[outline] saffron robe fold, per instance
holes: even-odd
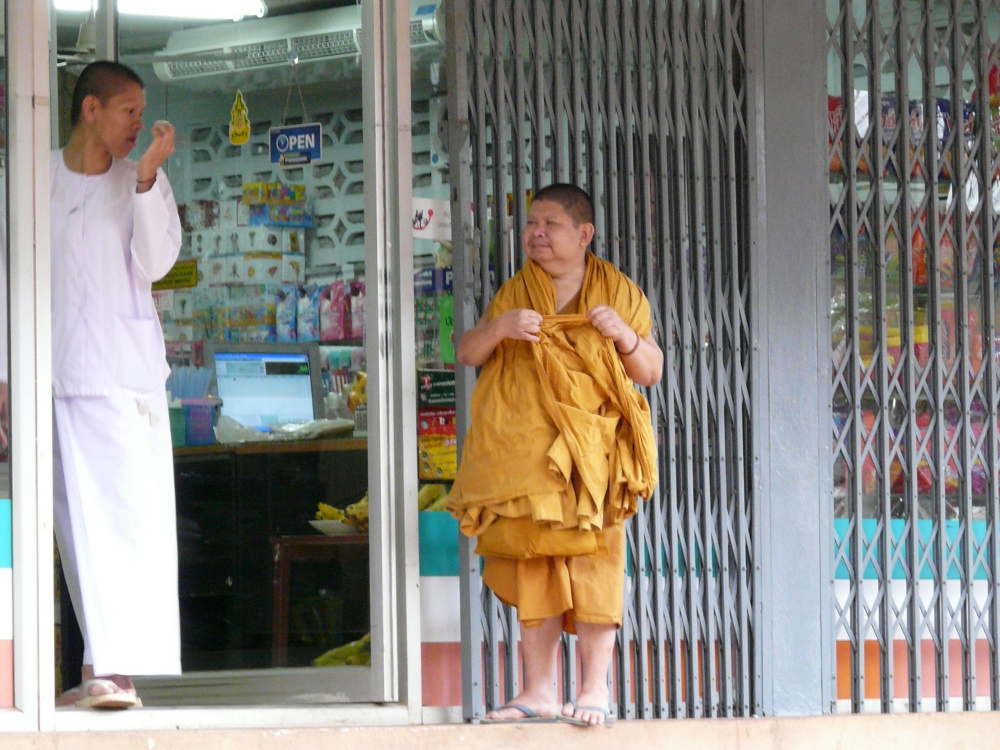
[[[604,547],[601,531],[605,524],[617,524],[635,513],[639,497],[649,498],[657,481],[655,445],[648,404],[628,376],[612,340],[599,334],[585,314],[557,315],[555,288],[549,276],[530,259],[521,271],[501,288],[485,314],[489,321],[513,309],[530,308],[544,315],[539,343],[510,339],[502,341],[482,368],[471,401],[471,427],[463,445],[461,466],[446,504],[467,536],[479,536],[479,554],[521,558],[540,556],[602,554]],[[599,305],[610,305],[643,339],[649,335],[651,322],[649,303],[637,285],[609,263],[588,253],[578,309],[585,311]],[[513,522],[494,523],[499,517]]]

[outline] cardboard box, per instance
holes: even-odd
[[[279,228],[257,226],[253,226],[245,229],[249,241],[246,250],[252,252],[280,252],[282,243],[281,232]]]
[[[306,254],[306,246],[305,231],[303,228],[291,227],[287,227],[282,230],[282,245],[281,249],[283,253],[295,255]]]
[[[293,284],[300,284],[304,282],[306,273],[306,259],[304,254],[297,255],[289,254],[284,254],[282,257],[282,264],[281,279],[282,283]]]
[[[252,182],[243,184],[242,197],[242,202],[249,204],[272,202],[287,203],[299,203],[305,200],[306,189],[304,184],[286,184],[279,182]]]
[[[251,252],[244,255],[245,270],[244,279],[249,284],[258,284],[275,283],[280,280],[282,264],[282,257],[281,253],[257,252]]]

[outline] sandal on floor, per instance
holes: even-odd
[[[73,703],[76,708],[87,708],[99,710],[121,710],[143,705],[136,694],[128,692],[120,692],[121,688],[113,680],[98,678],[94,678],[83,682],[77,689],[82,693],[83,697]],[[102,687],[113,692],[92,695],[89,690],[94,686]]]
[[[604,726],[610,726],[617,720],[617,716],[609,710],[600,706],[582,705],[578,705],[573,699],[569,701],[575,712],[579,710],[590,711],[604,714],[605,719],[603,723]],[[557,720],[577,726],[587,727],[598,726],[565,714],[559,713],[556,717]]]
[[[556,717],[545,717],[541,716],[534,710],[522,704],[509,703],[496,710],[514,709],[520,711],[525,716],[508,719],[490,719],[484,718],[479,722],[483,724],[500,724],[523,723],[551,723],[556,721]]]

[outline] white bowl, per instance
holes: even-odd
[[[311,526],[320,532],[326,535],[341,535],[357,533],[357,529],[355,527],[338,520],[309,520]]]

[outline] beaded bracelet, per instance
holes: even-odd
[[[634,331],[636,338],[636,342],[634,346],[630,350],[626,352],[620,352],[621,356],[628,356],[634,353],[638,348],[641,342],[641,338],[638,333]]]

